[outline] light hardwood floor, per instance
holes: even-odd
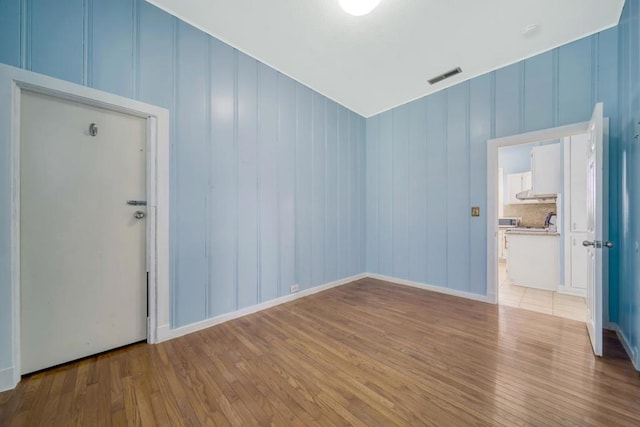
[[[634,370],[614,336],[606,335],[604,359],[592,356],[584,323],[505,306],[500,307],[397,285],[365,279],[158,345],[137,344],[25,377],[15,390],[0,394],[0,425],[281,425],[436,425],[440,426],[483,425],[640,425],[640,375]]]

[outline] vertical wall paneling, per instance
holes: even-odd
[[[347,277],[349,268],[349,219],[348,215],[349,209],[349,193],[348,189],[349,181],[349,122],[348,118],[349,112],[343,106],[338,106],[338,123],[337,152],[338,184],[337,189],[338,201],[337,205],[338,211],[338,277]]]
[[[276,71],[262,64],[258,64],[258,117],[259,189],[259,230],[260,234],[259,241],[260,257],[259,261],[260,287],[260,301],[267,301],[279,296],[278,288],[279,276],[279,258],[278,189],[278,154],[276,148],[278,144],[278,76]]]
[[[613,251],[610,261],[617,260],[617,271],[611,276],[618,279],[617,296],[610,294],[614,309],[620,331],[634,354],[636,366],[640,366],[640,261],[640,255],[637,249],[637,243],[640,239],[640,192],[637,183],[640,178],[638,167],[640,160],[640,152],[636,138],[637,124],[640,120],[640,41],[640,2],[636,0],[628,0],[625,4],[619,28],[618,99],[619,134],[614,133],[613,146],[616,155],[612,159],[618,174],[615,178],[618,186],[617,203],[617,223],[612,235],[618,249]],[[599,78],[611,72],[601,61]],[[601,42],[611,45],[613,42],[609,39]],[[599,54],[604,49],[600,45]]]
[[[238,183],[238,274],[237,278],[238,296],[238,309],[258,303],[258,206],[257,109],[257,61],[243,54],[238,53],[237,84],[237,111]]]
[[[446,201],[448,193],[446,151],[446,130],[447,92],[443,91],[427,98],[427,184],[426,188],[427,198],[427,230],[428,234],[427,257],[427,270],[428,274],[427,283],[438,286],[447,286],[447,205]]]
[[[468,125],[467,111],[468,105],[468,83],[462,83],[448,90],[447,117],[447,147],[446,151],[447,167],[447,195],[446,199],[447,207],[447,286],[454,289],[466,291],[469,285],[468,268],[461,269],[460,265],[469,266],[469,233],[470,217],[469,194],[469,166]]]
[[[392,272],[393,277],[408,277],[408,248],[409,232],[408,209],[409,199],[408,195],[409,171],[406,166],[409,161],[409,154],[408,150],[409,142],[409,127],[408,104],[394,109],[392,128],[392,197],[391,201],[392,207],[392,241],[386,243],[392,246],[393,267]]]
[[[12,349],[11,345],[12,329],[12,310],[11,303],[12,299],[11,278],[11,231],[10,224],[12,212],[11,207],[11,166],[12,160],[9,144],[4,142],[0,144],[0,369],[11,366]],[[21,36],[23,28],[22,22],[23,18],[20,0],[10,0],[0,2],[0,62],[15,66],[19,66],[21,62]]]
[[[348,144],[349,154],[348,158],[349,190],[348,196],[349,210],[348,228],[349,232],[349,266],[347,275],[352,276],[362,272],[359,260],[360,255],[359,238],[359,225],[361,222],[359,215],[359,201],[361,190],[358,179],[359,175],[358,140],[358,136],[359,128],[357,115],[349,110],[349,127]]]
[[[140,1],[138,20],[139,24],[138,31],[140,35],[138,39],[138,84],[138,100],[171,109],[173,101],[173,62],[174,57],[173,28],[174,18],[158,9],[145,1]],[[159,73],[158,70],[165,70]]]
[[[179,318],[178,313],[179,308],[178,299],[178,256],[179,250],[178,227],[176,226],[178,209],[178,191],[177,168],[179,151],[177,142],[178,138],[178,120],[179,114],[178,105],[178,67],[179,57],[178,53],[179,39],[179,20],[174,18],[172,21],[172,40],[173,50],[171,75],[172,73],[171,96],[172,100],[171,105],[170,112],[174,112],[170,116],[170,152],[169,156],[170,180],[169,184],[170,188],[170,205],[169,209],[170,227],[170,246],[169,250],[170,264],[170,292],[171,328],[176,327]],[[90,69],[88,73],[90,76]]]
[[[236,227],[236,175],[237,167],[235,159],[235,134],[234,113],[235,81],[234,50],[226,44],[213,39],[210,45],[210,69],[211,75],[210,114],[211,132],[210,151],[211,179],[209,191],[210,205],[209,225],[211,254],[209,258],[210,282],[209,301],[210,317],[232,311],[236,308],[235,293],[236,273],[235,269]]]
[[[554,51],[550,51],[531,58],[524,61],[524,98],[523,102],[524,120],[523,131],[527,132],[537,130],[553,127],[555,115],[554,90],[554,81],[556,76],[553,71],[554,67]],[[548,108],[551,104],[552,108]]]
[[[312,175],[311,202],[311,240],[312,244],[311,253],[311,284],[316,285],[321,284],[326,282],[325,275],[325,237],[326,233],[325,228],[325,164],[326,142],[326,98],[314,93],[312,98],[313,110],[312,158],[311,171]]]
[[[277,141],[279,197],[279,250],[280,258],[279,275],[280,295],[289,294],[290,286],[296,283],[296,249],[295,245],[296,239],[296,210],[295,201],[296,183],[295,179],[296,175],[295,165],[296,159],[296,113],[297,109],[296,98],[296,84],[292,80],[278,74],[278,137]]]
[[[618,80],[618,32],[616,27],[598,34],[597,41],[598,45],[597,54],[597,66],[596,101],[604,103],[604,116],[610,118],[609,141],[608,183],[609,193],[609,239],[616,242],[618,234],[618,213],[619,199],[617,189],[620,169],[618,165],[618,154],[620,134],[617,124],[613,122],[618,115],[618,100],[617,94],[619,89]],[[617,304],[613,304],[618,299],[618,271],[617,267],[620,250],[619,246],[615,246],[609,252],[609,316],[612,322],[617,321]]]
[[[619,123],[621,135],[618,149],[619,163],[619,191],[620,199],[618,219],[619,227],[617,239],[620,254],[618,271],[619,283],[617,307],[618,322],[621,332],[627,334],[629,330],[628,319],[625,304],[628,287],[625,283],[629,276],[628,272],[631,261],[629,255],[629,218],[628,201],[630,197],[627,179],[628,158],[627,151],[632,130],[632,124],[629,103],[631,98],[628,94],[630,83],[630,64],[634,57],[629,44],[629,32],[631,15],[631,1],[625,5],[620,27],[619,48],[621,53],[619,63],[619,78],[620,82],[619,95],[619,109],[620,119]]]
[[[367,226],[366,237],[366,272],[375,272],[379,271],[379,233],[380,229],[379,222],[379,189],[381,188],[379,179],[381,170],[379,164],[380,114],[367,120],[366,125],[366,202],[366,222]]]
[[[296,164],[296,225],[296,240],[298,275],[297,279],[302,289],[309,287],[312,281],[312,259],[311,228],[312,180],[312,94],[309,89],[301,85],[297,85],[296,89],[298,110],[297,109]]]
[[[521,71],[522,63],[519,63],[500,69],[495,72],[495,77],[496,81],[495,86],[495,137],[500,137],[517,134],[521,132],[520,114],[522,103],[520,87],[522,74]]]
[[[486,276],[487,266],[485,254],[486,250],[487,228],[486,214],[487,210],[487,191],[494,191],[488,190],[483,178],[487,175],[486,152],[486,141],[491,138],[492,98],[492,79],[490,75],[485,75],[470,81],[469,104],[469,184],[470,206],[480,206],[481,217],[471,218],[469,241],[470,254],[469,265],[469,274],[470,278],[469,291],[478,294],[486,294]]]
[[[176,142],[179,152],[175,161],[176,187],[176,200],[174,224],[177,230],[176,289],[176,301],[178,305],[176,325],[184,325],[205,319],[207,275],[206,250],[206,203],[208,168],[208,145],[206,139],[208,132],[208,122],[207,111],[208,93],[204,90],[207,86],[208,54],[207,38],[204,34],[185,24],[179,23],[178,27],[177,66],[177,125],[178,138]]]
[[[563,125],[578,122],[590,116],[593,109],[592,90],[593,77],[592,72],[592,38],[585,38],[559,48],[559,125]]]
[[[359,234],[359,259],[358,272],[366,272],[367,223],[367,198],[366,187],[367,171],[366,164],[367,160],[366,155],[366,121],[362,120],[358,117],[357,123],[358,129],[358,145],[359,155],[358,159],[359,179],[358,185],[360,202],[359,203],[360,209],[358,214]]]
[[[134,31],[134,0],[110,0],[109,2],[97,1],[92,2],[89,27],[91,32],[92,48],[90,67],[92,71],[92,78],[91,85],[98,89],[124,96],[133,97],[134,69],[133,65]]]
[[[393,182],[393,111],[388,111],[379,116],[379,159],[378,164],[379,168],[377,172],[379,181],[378,185],[379,209],[379,218],[378,222],[379,230],[378,250],[379,254],[379,273],[393,277],[393,190],[392,186]]]
[[[328,283],[339,278],[338,267],[339,248],[338,239],[339,234],[338,227],[339,222],[338,213],[338,191],[340,184],[338,175],[338,106],[335,102],[328,100],[326,110],[326,150],[325,157],[326,163],[325,167],[326,171],[326,226],[325,251],[325,276]]]
[[[20,66],[21,40],[21,28],[22,24],[21,9],[21,0],[3,0],[0,4],[0,62],[14,66]]]
[[[427,165],[427,104],[425,99],[421,99],[409,105],[408,192],[408,223],[409,227],[408,244],[409,251],[408,262],[408,278],[413,281],[427,283],[427,243],[428,239],[427,228],[427,193],[426,188],[428,184]]]
[[[84,17],[83,0],[71,0],[63,2],[53,2],[45,0],[30,0],[30,32],[26,55],[31,59],[27,64],[32,71],[80,84],[83,80],[83,39],[84,31],[83,27]]]

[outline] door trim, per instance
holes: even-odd
[[[159,341],[158,330],[169,326],[169,111],[166,109],[13,67],[0,64],[0,154],[10,158],[10,190],[0,181],[0,201],[10,195],[10,236],[6,236],[6,229],[0,228],[0,240],[10,237],[10,284],[0,275],[0,297],[8,294],[6,287],[10,287],[11,335],[11,364],[13,384],[0,384],[0,391],[15,387],[21,378],[20,358],[20,106],[22,90],[26,90],[96,107],[144,118],[147,123],[147,228],[146,239],[147,257],[146,262],[149,279],[148,295],[147,342],[154,343]],[[0,370],[5,367],[6,361],[0,360]],[[8,309],[0,301],[0,310]],[[6,256],[0,247],[0,257]],[[1,341],[0,346],[9,344]],[[6,216],[0,211],[0,218]],[[6,261],[0,258],[0,264]],[[0,335],[0,340],[6,339]]]
[[[582,122],[564,126],[536,131],[487,140],[487,265],[487,298],[495,304],[498,303],[497,237],[498,229],[498,199],[497,195],[498,187],[498,168],[499,164],[498,157],[499,148],[555,139],[560,139],[572,135],[586,133],[589,122]]]
[[[588,131],[589,121],[562,126],[487,140],[487,290],[487,299],[494,304],[498,304],[498,272],[497,268],[498,262],[497,256],[498,212],[498,152],[500,148],[554,139],[561,139],[569,136],[583,134]],[[603,207],[609,206],[609,179],[608,175],[609,161],[609,118],[604,117],[603,122]],[[603,325],[609,325],[609,300],[608,251],[604,251],[603,256],[603,290],[602,301]],[[603,212],[603,239],[608,241],[609,231],[609,211],[605,208]]]

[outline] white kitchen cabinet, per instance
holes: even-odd
[[[582,242],[586,239],[586,233],[574,233],[571,239],[571,245],[569,249],[571,253],[570,257],[571,261],[571,280],[570,287],[576,289],[586,290],[587,276],[587,259],[588,253],[587,248],[583,246]]]
[[[561,152],[559,143],[552,144],[534,147],[531,152],[531,173],[532,185],[531,187],[533,194],[540,195],[556,194],[561,192]]]
[[[505,261],[507,257],[508,249],[506,239],[506,235],[505,233],[506,229],[499,229],[498,232],[498,256],[499,260],[504,261]]]
[[[517,193],[531,189],[532,175],[531,171],[522,173],[508,174],[507,176],[508,204],[514,204],[537,203],[537,200],[520,200],[516,198]]]
[[[508,246],[507,263],[509,278],[517,285],[540,289],[556,291],[560,283],[560,237],[556,234],[518,234],[506,233]]]
[[[588,138],[586,134],[565,137],[564,152],[564,197],[564,215],[566,219],[564,227],[564,243],[565,253],[564,262],[565,266],[564,283],[559,292],[573,295],[586,296],[587,267],[587,249],[581,245],[586,238],[587,219],[586,215],[587,185],[587,150]]]

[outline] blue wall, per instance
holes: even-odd
[[[367,119],[367,271],[423,283],[484,295],[486,290],[486,140],[494,138],[589,120],[596,101],[604,101],[606,117],[617,118],[618,30],[614,28],[473,79]],[[611,124],[611,141],[615,146],[619,131],[616,123]],[[478,219],[470,216],[470,206],[480,206],[482,215]],[[615,216],[616,183],[612,181],[611,188]]]
[[[640,340],[640,256],[636,246],[640,238],[640,151],[638,147],[639,142],[634,137],[639,131],[634,124],[640,122],[640,0],[627,0],[619,27],[619,122],[620,136],[615,155],[611,179],[618,183],[620,190],[617,202],[619,208],[616,216],[612,220],[617,224],[616,235],[612,237],[618,248],[619,258],[617,273],[620,280],[617,293],[609,295],[617,308],[619,328],[635,355],[636,367],[640,367],[640,356],[639,352]]]
[[[610,312],[631,344],[637,348],[640,330],[638,254],[633,250],[639,234],[640,197],[633,120],[640,108],[640,1],[628,0],[620,26],[479,77],[365,120],[361,117],[232,48],[140,0],[67,0],[54,3],[41,0],[3,0],[0,4],[0,62],[166,107],[171,110],[171,288],[172,326],[180,326],[289,293],[289,285],[299,283],[303,289],[361,272],[368,271],[479,294],[486,293],[486,219],[469,217],[470,206],[479,206],[486,213],[486,139],[588,120],[595,102],[604,101],[606,116],[610,117],[610,231],[616,246],[611,252]],[[10,366],[8,269],[0,270],[0,367]],[[9,200],[0,201],[0,266],[9,266]],[[0,170],[0,194],[9,194],[9,170]],[[8,147],[0,147],[0,158],[8,159]]]
[[[0,62],[168,108],[171,113],[171,246],[171,320],[174,328],[288,294],[290,285],[299,283],[301,290],[364,272],[364,206],[365,120],[360,116],[147,3],[141,0],[3,0],[0,4]],[[0,272],[0,368],[10,365],[10,280],[8,267]],[[0,265],[9,265],[9,198],[0,200],[0,242]],[[0,173],[1,194],[9,194],[9,168]],[[9,159],[8,147],[0,147],[0,158]]]

